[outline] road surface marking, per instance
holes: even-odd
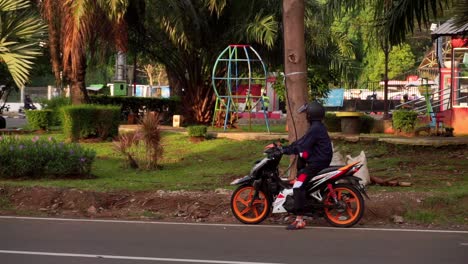
[[[84,222],[107,223],[116,223],[139,224],[173,225],[184,225],[205,226],[238,227],[263,228],[280,228],[284,229],[284,225],[258,225],[236,224],[224,224],[202,223],[169,222],[147,221],[116,220],[94,219],[84,219],[62,218],[29,217],[9,216],[0,216],[0,219],[7,219],[30,220],[48,221],[75,222]],[[414,229],[402,229],[380,228],[358,228],[354,227],[350,228],[324,227],[308,227],[305,229],[326,229],[354,231],[360,230],[361,231],[377,231],[400,232],[412,232],[435,233],[449,233],[468,234],[468,231],[460,230],[436,230]]]
[[[256,262],[234,261],[213,260],[191,259],[169,258],[143,257],[128,256],[108,255],[79,254],[69,253],[42,252],[27,251],[0,250],[0,254],[6,254],[29,255],[51,256],[58,257],[67,257],[90,258],[115,259],[126,260],[134,260],[153,261],[157,261],[193,263],[204,263],[227,264],[282,264],[280,263],[274,263]]]

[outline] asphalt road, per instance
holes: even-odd
[[[96,263],[110,264],[123,263],[223,263],[227,264],[240,263],[250,264],[269,263],[387,263],[442,263],[446,264],[468,263],[468,231],[387,230],[383,229],[343,229],[312,227],[297,231],[287,231],[281,226],[272,226],[260,225],[256,226],[240,225],[164,223],[156,222],[108,221],[97,220],[17,218],[0,216],[0,263],[5,264],[32,263],[36,264],[47,263],[87,264]]]
[[[25,118],[6,118],[6,128],[20,128],[26,125],[27,123],[27,119]]]

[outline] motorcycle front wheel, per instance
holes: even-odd
[[[330,193],[331,192],[327,192],[325,200],[325,219],[332,225],[338,227],[350,227],[354,225],[359,222],[363,215],[364,211],[364,200],[360,192],[356,188],[351,185],[345,184],[337,184],[334,188],[337,198],[337,203],[335,203]]]
[[[271,208],[271,202],[267,195],[263,191],[259,191],[257,196],[255,199],[255,188],[250,185],[242,185],[237,188],[233,193],[231,199],[231,209],[233,214],[237,219],[243,223],[248,224],[257,224],[263,221],[269,215]]]

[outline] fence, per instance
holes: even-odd
[[[29,95],[33,101],[33,102],[37,102],[39,98],[40,99],[47,99],[48,97],[48,87],[25,87],[24,90],[24,95]],[[23,102],[22,98],[21,97],[21,91],[16,91],[14,90],[10,92],[10,93],[7,100],[7,103],[19,103]]]
[[[345,89],[344,94],[344,99],[347,100],[353,99],[370,100],[384,100],[384,88],[381,82],[369,82],[358,89]],[[414,100],[423,97],[419,90],[417,86],[410,86],[406,87],[407,81],[389,81],[388,96],[388,100],[403,100],[404,94],[408,95],[408,100]]]

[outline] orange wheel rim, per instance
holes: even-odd
[[[258,192],[258,198],[250,205],[252,201],[255,192],[254,188],[249,186],[241,189],[237,192],[233,199],[232,205],[235,215],[244,221],[253,223],[264,217],[268,210],[268,202],[263,192],[261,191]]]
[[[344,225],[348,224],[354,221],[358,217],[361,210],[361,203],[358,197],[354,191],[350,189],[341,187],[335,189],[338,201],[343,201],[346,205],[345,211],[339,211],[335,208],[325,208],[325,212],[330,220],[337,224]],[[327,205],[333,205],[328,199],[331,197],[327,197]]]

